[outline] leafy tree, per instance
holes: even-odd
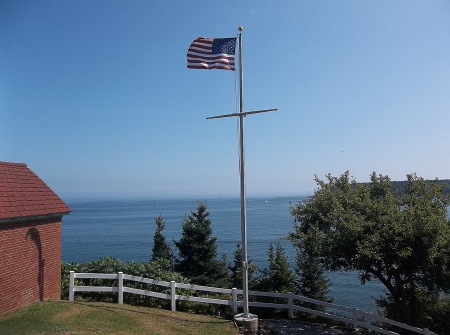
[[[280,243],[276,242],[274,249],[273,243],[269,245],[268,256],[269,267],[263,270],[257,288],[264,291],[269,291],[282,293],[293,292],[295,291],[294,281],[295,277],[291,269],[286,255],[284,249]]]
[[[295,270],[299,279],[294,282],[298,293],[306,297],[326,302],[333,302],[334,298],[328,296],[330,284],[324,273],[323,266],[320,261],[320,257],[318,239],[320,233],[316,227],[312,227],[307,231],[308,237],[305,241],[305,248],[300,248],[297,244],[293,243],[296,248],[296,266]],[[301,303],[304,307],[321,311],[325,311],[325,307],[310,303]]]
[[[173,240],[178,252],[179,256],[176,260],[175,265],[175,270],[184,276],[190,278],[192,282],[198,285],[216,286],[227,287],[229,284],[228,262],[223,255],[221,260],[216,259],[217,253],[216,237],[212,237],[211,221],[208,217],[210,213],[207,210],[207,205],[199,201],[196,211],[191,211],[191,214],[185,217],[182,227],[182,238],[178,241]]]
[[[242,258],[242,250],[241,245],[242,244],[238,243],[234,252],[233,265],[228,267],[231,272],[231,286],[240,289],[244,288],[243,287],[243,281]],[[257,265],[253,264],[251,259],[247,259],[248,265],[248,284],[250,289],[254,284],[254,279],[253,277],[257,270]]]
[[[329,271],[358,271],[361,284],[376,278],[387,288],[388,296],[383,300],[390,302],[390,309],[385,309],[386,315],[404,323],[425,327],[428,324],[422,324],[420,301],[430,301],[430,299],[420,299],[424,292],[429,296],[450,291],[450,221],[446,218],[450,197],[443,192],[445,186],[440,185],[438,180],[429,184],[414,174],[407,176],[407,184],[403,193],[391,191],[390,177],[372,173],[370,184],[360,184],[350,178],[348,171],[338,177],[327,176],[328,182],[320,180],[316,175],[315,180],[318,186],[313,197],[298,203],[290,210],[295,219],[293,230],[289,235],[291,240],[301,249],[310,249],[309,240],[315,239],[320,263]],[[320,234],[311,234],[315,230]]]
[[[168,244],[167,244],[165,236],[162,233],[165,227],[165,222],[159,214],[155,221],[156,225],[156,229],[154,235],[151,261],[155,261],[158,259],[162,259],[166,260],[170,263],[172,254],[171,250]]]

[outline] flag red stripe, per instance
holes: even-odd
[[[235,69],[234,67],[226,66],[219,66],[203,65],[190,65],[188,64],[187,68],[192,69],[209,69],[207,70],[215,69],[219,69],[235,71]]]
[[[210,60],[217,59],[233,60],[236,58],[225,54],[211,55],[201,55],[189,53],[187,54],[187,58],[206,59]]]

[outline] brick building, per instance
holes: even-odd
[[[30,170],[26,164],[16,163],[0,162],[0,316],[39,301],[60,299],[61,238],[62,216],[72,211],[34,172]]]

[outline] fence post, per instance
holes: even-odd
[[[74,271],[70,271],[69,282],[69,301],[74,301]]]
[[[170,283],[171,293],[171,311],[174,312],[176,311],[176,283],[175,281],[171,281]]]
[[[123,304],[123,272],[119,272],[118,275],[118,302],[119,304]]]
[[[293,294],[292,292],[288,292],[289,295],[288,300],[288,318],[291,319],[293,318]]]
[[[353,308],[352,312],[353,324],[353,328],[356,329],[357,329],[357,308]]]
[[[237,314],[237,288],[232,288],[232,299],[233,313],[236,314]]]

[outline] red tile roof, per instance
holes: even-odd
[[[42,216],[58,214],[67,214],[72,210],[24,163],[18,163],[0,162],[0,220],[20,218],[32,216]]]

